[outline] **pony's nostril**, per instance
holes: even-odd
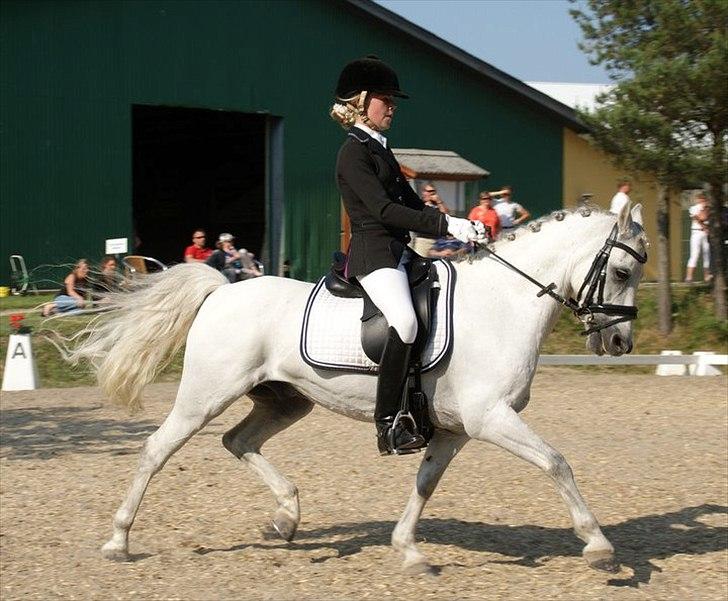
[[[612,344],[614,348],[622,350],[623,341],[620,335],[615,333],[612,337]]]
[[[630,354],[633,349],[633,344],[631,340],[627,342],[625,353]]]

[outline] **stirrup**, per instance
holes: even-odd
[[[419,432],[416,422],[409,411],[400,410],[396,415],[393,421],[388,434],[387,441],[388,446],[392,454],[399,455],[412,454],[418,452],[427,446],[427,443]],[[420,442],[414,443],[418,446],[411,446],[399,447],[395,446],[395,435],[397,426],[403,421],[405,422],[409,421],[411,425],[411,429],[406,429],[412,436],[420,438]]]

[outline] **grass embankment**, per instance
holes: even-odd
[[[728,353],[728,324],[720,322],[713,317],[711,292],[706,288],[692,287],[674,287],[673,295],[674,330],[668,337],[662,337],[658,332],[657,305],[657,288],[643,288],[638,293],[639,318],[635,324],[635,347],[633,352],[639,354],[659,354],[662,349],[680,350],[687,354],[699,350],[711,350],[723,354]],[[95,379],[87,370],[70,366],[63,361],[55,347],[42,336],[44,327],[50,327],[67,337],[77,331],[88,321],[89,316],[67,316],[44,323],[37,308],[53,296],[33,296],[0,298],[0,370],[4,366],[10,330],[8,312],[16,311],[25,314],[25,324],[34,328],[33,348],[42,387],[61,387],[94,385]],[[586,354],[581,326],[568,312],[564,311],[553,332],[547,339],[542,350],[543,354]],[[627,371],[631,373],[649,373],[654,371],[654,367],[603,367],[585,366],[576,369],[608,371]],[[180,376],[182,364],[181,352],[160,376],[160,380],[174,380]]]

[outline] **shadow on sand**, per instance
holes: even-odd
[[[709,516],[728,515],[728,506],[704,504],[667,513],[643,516],[602,528],[617,550],[617,556],[622,565],[633,570],[633,576],[621,578],[617,576],[608,580],[607,585],[634,587],[650,582],[653,572],[662,570],[652,562],[680,554],[697,555],[728,549],[728,527],[710,525],[700,520]],[[515,526],[487,524],[449,519],[422,519],[418,529],[419,539],[431,544],[454,545],[469,551],[499,554],[505,559],[489,560],[483,563],[515,564],[533,568],[544,566],[552,557],[581,557],[582,544],[570,529],[545,528],[532,525]],[[389,545],[395,521],[374,521],[373,522],[349,523],[314,530],[299,530],[293,542],[276,544],[257,543],[241,544],[226,548],[198,548],[194,551],[201,555],[210,553],[236,551],[248,548],[285,548],[295,551],[333,550],[333,554],[311,560],[315,563],[357,554],[366,547]],[[436,571],[454,564],[435,566]]]
[[[150,421],[128,420],[97,417],[102,405],[91,405],[87,407],[62,406],[58,407],[30,407],[3,410],[0,414],[0,457],[17,460],[32,459],[47,459],[70,453],[108,453],[117,455],[138,453],[143,442],[158,426]]]

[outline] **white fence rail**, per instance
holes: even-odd
[[[728,355],[624,355],[619,357],[590,355],[540,355],[539,365],[666,365],[728,365]]]
[[[539,359],[539,365],[657,365],[656,374],[666,376],[675,375],[714,376],[723,374],[714,365],[728,366],[728,355],[719,355],[712,352],[698,351],[691,355],[684,355],[679,351],[663,351],[662,355],[624,355],[620,357],[588,355],[542,355]]]

